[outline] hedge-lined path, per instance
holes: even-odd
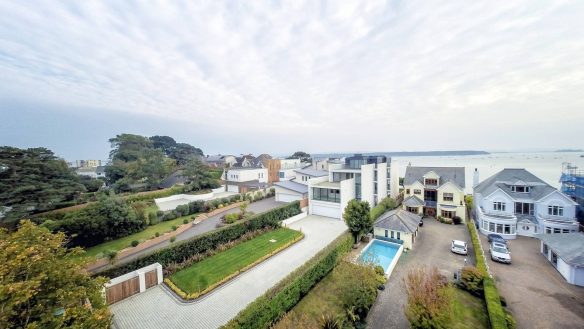
[[[193,226],[184,232],[176,236],[176,240],[175,243],[179,241],[188,239],[217,229],[216,225],[220,222],[222,216],[231,213],[240,212],[239,208],[234,208],[216,215],[209,217],[200,223]],[[275,201],[274,197],[266,199],[249,204],[247,211],[251,211],[257,214],[262,213],[281,206],[287,203]],[[119,265],[124,264],[159,249],[169,246],[171,243],[167,240],[160,243],[118,260],[115,265]],[[112,266],[110,265],[105,265],[105,266],[94,269],[93,272],[100,272]]]
[[[464,256],[455,254],[450,251],[451,240],[455,239],[467,242],[468,248],[467,265],[475,265],[474,251],[467,225],[449,225],[441,223],[432,218],[424,218],[424,225],[420,229],[412,251],[402,254],[386,285],[386,289],[379,292],[377,299],[367,317],[367,327],[372,329],[391,328],[409,328],[409,323],[404,314],[404,307],[407,301],[407,297],[404,288],[403,279],[411,268],[415,266],[436,266],[441,274],[445,275],[449,280],[453,278],[453,274],[455,270],[464,266]]]
[[[114,317],[113,327],[118,329],[135,328],[216,328],[226,323],[249,304],[295,269],[302,265],[346,230],[346,226],[342,220],[316,216],[309,216],[290,225],[290,228],[301,230],[306,237],[294,245],[246,272],[197,301],[190,303],[182,303],[178,301],[167,291],[159,286],[115,304],[110,307]]]

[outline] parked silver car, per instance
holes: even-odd
[[[498,242],[493,241],[490,245],[489,251],[491,256],[492,261],[502,262],[501,263],[511,264],[511,257],[510,253],[505,244]]]

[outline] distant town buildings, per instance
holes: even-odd
[[[75,163],[75,167],[80,168],[86,168],[97,167],[102,166],[102,160],[76,160]]]

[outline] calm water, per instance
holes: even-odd
[[[452,166],[465,167],[466,177],[466,193],[472,193],[473,172],[476,167],[479,171],[479,182],[487,178],[505,168],[524,168],[556,188],[560,187],[559,179],[561,175],[562,167],[562,163],[567,162],[575,164],[584,170],[584,159],[579,156],[584,153],[576,152],[543,152],[541,153],[492,153],[488,155],[456,156],[404,157],[392,157],[392,164],[398,164],[398,170],[401,178],[404,176],[406,167],[409,163],[414,166]]]
[[[379,265],[383,267],[386,272],[400,247],[398,245],[377,240],[373,240],[373,241],[362,253],[359,257],[361,261],[368,263],[374,263]]]

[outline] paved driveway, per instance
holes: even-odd
[[[221,217],[228,213],[240,212],[239,208],[234,208],[214,216],[209,217],[202,222],[194,226],[181,234],[177,235],[176,240],[177,241],[185,240],[204,233],[217,229],[216,225],[221,221]],[[273,197],[252,203],[248,206],[247,211],[251,211],[255,213],[261,213],[286,204],[285,202],[275,201],[275,197]],[[170,242],[167,240],[117,261],[115,265],[117,266],[129,262],[153,251],[159,249],[169,246]],[[93,272],[99,272],[111,267],[113,267],[108,264],[96,269]]]
[[[539,252],[541,243],[538,239],[526,237],[518,237],[517,239],[508,241],[513,263],[509,265],[494,262],[488,257],[489,268],[495,277],[500,294],[505,297],[509,307],[517,321],[519,328],[584,328],[584,288],[568,284],[556,269]],[[480,234],[483,247],[488,256],[488,242],[486,237]]]
[[[288,227],[301,230],[306,236],[303,240],[237,277],[203,298],[191,303],[182,303],[178,301],[160,286],[155,287],[111,306],[111,310],[114,315],[114,328],[216,328],[224,324],[232,318],[240,311],[275,284],[304,263],[347,229],[343,221],[319,216],[309,216],[293,224]]]
[[[407,298],[404,289],[403,279],[413,266],[436,266],[442,274],[452,280],[454,271],[464,265],[465,256],[453,254],[450,250],[450,244],[453,239],[466,241],[469,246],[467,262],[470,266],[475,264],[474,252],[466,225],[447,225],[430,218],[424,218],[424,227],[421,227],[420,232],[414,245],[414,249],[408,253],[403,253],[388,281],[385,290],[380,292],[367,318],[368,328],[409,328],[409,323],[405,317],[404,310]]]

